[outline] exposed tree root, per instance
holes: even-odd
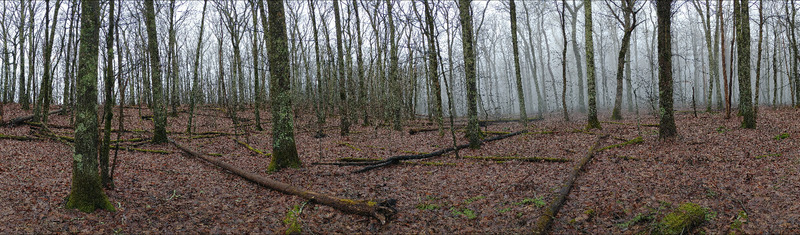
[[[533,231],[534,234],[546,234],[550,228],[553,220],[565,202],[567,196],[570,192],[573,186],[575,181],[584,167],[591,159],[594,155],[599,145],[601,140],[607,137],[607,135],[600,135],[588,151],[586,155],[577,165],[573,167],[573,171],[567,179],[562,185],[557,196],[553,200],[544,210],[543,214],[539,219]]]
[[[360,173],[368,171],[374,169],[390,165],[399,163],[400,161],[409,160],[422,159],[434,157],[443,155],[452,151],[458,150],[469,147],[469,143],[443,149],[430,153],[424,154],[408,155],[404,155],[391,157],[381,161],[371,162],[371,164],[361,169],[354,172],[355,173]],[[526,130],[520,131],[511,133],[504,135],[497,136],[483,140],[481,144],[503,139],[514,136],[529,132]],[[348,164],[351,165],[364,165],[362,164]],[[343,165],[349,165],[347,164],[340,164]]]
[[[205,155],[192,149],[185,147],[170,139],[169,141],[178,148],[190,155],[204,160],[243,178],[264,187],[286,194],[298,196],[314,203],[325,205],[346,213],[363,215],[372,217],[384,224],[396,213],[394,206],[397,200],[391,199],[379,202],[366,200],[355,200],[340,198],[307,190],[261,176],[244,170],[227,163],[218,160]]]

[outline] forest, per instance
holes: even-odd
[[[791,0],[175,0],[2,0],[2,63],[0,67],[0,234],[102,233],[142,233],[429,234],[800,234],[800,86],[797,1]]]

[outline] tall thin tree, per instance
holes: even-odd
[[[466,135],[469,140],[469,144],[470,148],[479,148],[483,134],[478,126],[477,109],[477,99],[478,93],[476,83],[476,59],[474,47],[473,32],[473,26],[471,8],[471,0],[459,0],[459,15],[462,31],[462,45],[463,49],[466,83],[468,118],[468,122],[466,130]]]
[[[155,17],[154,0],[145,0],[144,4],[145,6],[144,13],[147,35],[147,46],[149,55],[150,63],[153,96],[154,130],[153,143],[163,143],[167,142],[166,125],[167,121],[165,104],[162,83],[160,58],[159,56],[158,41]]]

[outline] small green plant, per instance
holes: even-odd
[[[741,231],[743,224],[747,223],[748,219],[747,213],[743,211],[739,211],[739,212],[736,218],[730,227],[732,231],[731,233],[735,233],[733,231]]]
[[[729,131],[731,130],[724,126],[720,126],[716,128],[716,132],[721,133],[723,133]]]
[[[782,133],[774,137],[775,140],[782,140],[790,137],[791,136],[787,133]]]
[[[477,216],[473,210],[466,208],[462,210],[458,208],[454,207],[451,207],[450,209],[452,214],[455,216],[463,216],[467,218],[468,219],[473,219],[477,218]]]
[[[500,213],[505,213],[510,211],[513,209],[510,207],[505,207],[507,208],[502,208],[497,211]]]
[[[665,234],[686,234],[690,232],[699,225],[716,216],[716,213],[709,213],[709,210],[694,203],[683,203],[672,212],[666,215],[660,222],[658,226],[660,233]]]
[[[294,205],[292,209],[288,211],[283,221],[283,222],[287,227],[285,234],[298,234],[302,232],[302,225],[300,221],[299,222],[299,217],[302,212],[306,202],[301,203],[303,204],[298,205]]]
[[[513,204],[518,205],[528,205],[532,204],[536,206],[537,207],[542,207],[546,205],[546,203],[543,198],[544,197],[538,196],[540,197],[530,198],[526,198],[519,202]]]
[[[417,205],[416,208],[420,210],[435,210],[440,208],[441,206],[437,204],[427,203],[421,203]]]

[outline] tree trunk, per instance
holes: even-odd
[[[620,120],[623,118],[621,112],[622,107],[623,87],[624,83],[623,76],[623,70],[625,67],[627,62],[625,59],[627,54],[629,56],[629,51],[631,36],[633,31],[636,26],[636,16],[634,10],[634,6],[635,2],[626,0],[623,0],[621,9],[623,12],[623,19],[616,18],[623,26],[623,31],[624,31],[620,50],[618,55],[616,79],[617,82],[616,87],[616,92],[614,106],[611,119],[614,120]]]
[[[438,52],[436,49],[436,42],[435,38],[436,32],[434,23],[435,19],[432,9],[427,0],[423,0],[426,27],[427,31],[428,49],[428,72],[429,80],[431,83],[433,100],[434,104],[433,115],[437,123],[441,136],[443,127],[443,116],[441,92],[441,86],[438,75],[439,62],[437,59]]]
[[[204,24],[205,14],[208,1],[204,0],[203,10],[201,15],[201,19],[200,32],[198,38],[198,44],[197,44],[195,56],[193,64],[192,85],[190,97],[189,118],[186,132],[190,137],[192,134],[192,129],[194,113],[195,106],[197,97],[199,92],[198,87],[198,76],[200,56],[202,49],[203,42]],[[258,125],[257,128],[261,128]]]
[[[276,171],[288,167],[296,168],[300,167],[301,163],[298,157],[294,137],[294,123],[292,111],[292,103],[290,91],[290,74],[287,58],[289,53],[288,48],[283,2],[281,1],[267,1],[269,11],[267,15],[265,11],[263,1],[258,0],[258,4],[262,14],[268,16],[269,20],[265,17],[261,18],[263,28],[268,29],[268,31],[264,31],[264,36],[269,43],[268,50],[268,58],[270,73],[270,97],[273,126],[272,134],[273,136],[273,156],[270,164],[268,168],[269,171]]]
[[[516,83],[517,93],[519,101],[519,105],[520,113],[521,120],[524,126],[527,127],[527,116],[523,88],[519,58],[519,53],[517,36],[516,13],[516,9],[514,0],[510,0],[510,16],[511,24],[512,48],[514,55],[514,60]]]
[[[167,122],[166,111],[162,86],[161,73],[161,65],[159,56],[157,32],[155,18],[155,12],[153,0],[145,0],[145,22],[147,29],[148,45],[148,49],[150,56],[150,67],[152,76],[153,96],[154,130],[153,143],[163,143],[167,142],[166,123]]]
[[[673,113],[673,86],[672,71],[671,48],[671,14],[672,0],[665,1],[656,1],[656,12],[658,21],[658,43],[659,85],[660,122],[659,129],[659,138],[666,139],[674,138],[677,134]]]
[[[722,72],[723,76],[722,77],[724,85],[725,101],[725,119],[730,118],[730,98],[727,91],[729,90],[730,86],[728,81],[725,58],[725,33],[723,19],[722,4],[722,0],[720,0],[718,4],[719,4],[718,13],[719,21],[721,25],[720,30],[721,40],[720,47],[721,45],[721,50]]]
[[[26,90],[25,76],[24,63],[25,65],[24,59],[25,49],[24,51],[25,39],[24,35],[26,31],[25,24],[25,17],[26,11],[25,4],[25,0],[20,0],[21,7],[20,13],[21,15],[18,29],[19,35],[19,49],[17,53],[19,56],[19,70],[20,74],[19,81],[19,102],[24,110],[29,110],[29,105],[28,94]],[[32,28],[29,33],[32,33]],[[29,57],[31,56],[29,53]]]
[[[579,112],[583,113],[586,112],[586,99],[584,95],[584,81],[582,67],[581,62],[581,58],[577,41],[577,17],[578,11],[582,5],[586,4],[586,0],[584,2],[574,6],[575,7],[571,7],[564,2],[565,6],[564,7],[570,12],[571,18],[571,32],[573,53],[575,57],[576,69],[578,80],[578,106]],[[566,96],[563,93],[562,96]],[[586,32],[583,33],[587,34]],[[588,64],[587,69],[588,71]]]
[[[334,0],[333,3],[335,22],[336,32],[337,56],[337,67],[339,86],[340,116],[340,135],[345,136],[349,134],[350,123],[350,119],[348,111],[349,105],[347,98],[347,75],[344,70],[350,70],[345,67],[343,45],[343,39],[340,14],[339,11],[339,0]],[[391,23],[391,12],[389,13],[389,20]],[[389,11],[391,11],[391,5],[390,6]]]
[[[478,125],[477,110],[477,99],[478,93],[476,83],[476,62],[473,37],[472,17],[470,9],[471,5],[471,0],[459,0],[459,16],[462,29],[462,44],[464,57],[466,84],[467,100],[468,114],[467,137],[470,143],[470,148],[479,148],[483,135]]]
[[[258,11],[255,9],[257,8],[255,2],[251,2],[252,20],[253,26],[254,28],[252,32],[252,45],[253,67],[253,75],[254,85],[253,92],[255,103],[254,105],[255,127],[257,131],[264,131],[261,125],[260,108],[262,104],[261,95],[259,94],[261,90],[260,87],[259,76],[260,68],[259,64],[258,39],[258,35],[256,32],[258,29]],[[200,53],[199,48],[197,53]]]
[[[113,188],[113,183],[111,180],[109,165],[109,149],[111,137],[111,130],[113,115],[112,108],[114,104],[113,93],[114,74],[113,67],[113,57],[114,53],[113,49],[115,22],[114,13],[115,1],[111,0],[109,3],[109,16],[108,31],[106,35],[106,51],[104,83],[104,90],[105,96],[103,109],[104,129],[103,139],[100,148],[99,165],[100,169],[101,183],[105,188]]]
[[[584,0],[585,20],[585,35],[587,70],[587,74],[588,80],[587,84],[588,88],[589,104],[588,120],[587,129],[602,129],[597,116],[596,99],[596,86],[593,42],[592,27],[592,21],[591,0]]]
[[[72,164],[72,186],[65,208],[70,209],[76,208],[81,211],[89,213],[99,209],[114,211],[114,207],[109,201],[102,188],[98,172],[97,159],[98,126],[97,109],[97,73],[98,65],[97,60],[98,54],[100,19],[100,9],[98,1],[85,1],[81,2],[81,12],[80,55],[77,87],[79,104],[77,107],[74,154]],[[152,10],[152,0],[145,4]]]
[[[741,0],[741,3],[737,4],[734,1],[734,10],[738,13],[737,28],[737,41],[738,63],[739,93],[740,111],[743,117],[741,126],[744,128],[755,129],[756,125],[756,118],[753,108],[751,92],[750,63],[750,47],[749,6],[747,0]],[[760,64],[756,67],[757,76],[760,78],[759,74]],[[759,42],[759,50],[758,54],[760,63],[760,39]]]
[[[567,42],[567,38],[565,26],[565,10],[567,6],[566,0],[562,0],[563,5],[562,9],[560,13],[560,20],[563,38],[562,62],[562,76],[563,80],[562,87],[562,100],[561,98],[562,103],[563,115],[566,122],[570,121],[567,108],[566,101],[567,68],[566,64]]]

